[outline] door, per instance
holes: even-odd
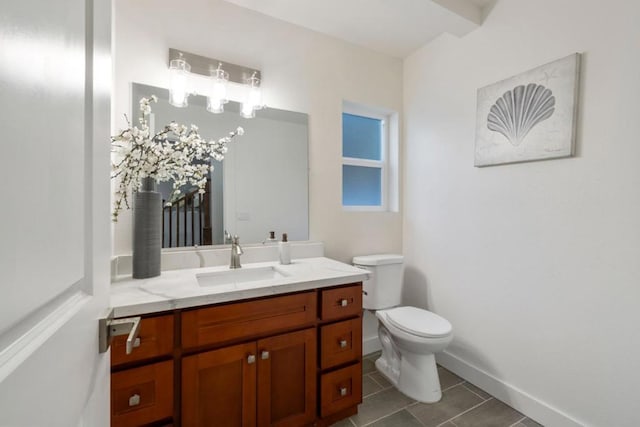
[[[109,0],[22,0],[3,2],[0,11],[0,113],[1,133],[0,202],[0,426],[96,426],[109,426],[109,356],[98,352],[98,318],[108,306],[110,240],[109,200],[110,68],[110,49],[111,5]]]
[[[302,331],[284,334],[264,339],[258,341],[258,426],[264,426],[297,427],[315,421],[316,409],[316,332],[314,327]]]
[[[182,427],[206,427],[210,426],[223,427],[254,427],[256,419],[256,342],[237,345],[182,358]]]

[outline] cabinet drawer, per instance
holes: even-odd
[[[132,353],[128,355],[126,353],[126,335],[114,337],[111,346],[111,365],[116,366],[124,363],[141,360],[172,353],[174,341],[174,326],[173,315],[166,315],[155,317],[145,318],[141,320],[140,330],[135,344]]]
[[[357,364],[328,373],[321,376],[321,416],[325,417],[332,414],[346,409],[361,403],[362,399],[362,366],[360,362]]]
[[[324,369],[357,360],[361,357],[362,349],[362,320],[360,316],[358,318],[328,325],[321,326],[321,368]]]
[[[166,361],[115,373],[111,375],[111,425],[115,427],[121,427],[145,425],[152,422],[172,417],[173,413],[173,361]]]
[[[259,336],[264,334],[303,326],[315,322],[317,315],[316,307],[317,303],[316,291],[285,296],[213,307],[183,312],[182,317],[182,348],[194,347]]]
[[[322,290],[321,305],[321,316],[322,320],[326,320],[337,319],[349,316],[360,315],[362,310],[362,286],[360,283],[352,286],[326,290]]]

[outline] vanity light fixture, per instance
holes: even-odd
[[[191,68],[189,64],[185,60],[182,53],[178,53],[178,57],[174,59],[170,60],[169,68],[170,74],[170,88],[169,103],[174,106],[179,107],[184,107],[188,106],[188,80]]]
[[[247,80],[246,85],[247,85],[245,98],[241,106],[240,115],[245,118],[251,118],[255,117],[255,111],[263,108],[261,88],[260,87],[260,80],[256,76],[256,72]]]
[[[215,114],[224,112],[224,104],[228,103],[227,94],[227,85],[229,77],[228,73],[222,69],[222,63],[219,63],[217,68],[211,70],[211,85],[210,92],[207,97],[207,110],[210,112]]]
[[[228,102],[228,91],[232,93],[229,89],[229,83],[239,84],[243,92],[240,96],[242,104],[240,113],[242,117],[249,118],[255,117],[255,111],[264,108],[260,85],[261,72],[258,70],[170,48],[169,53],[169,69],[171,74],[170,91],[170,104],[179,107],[187,106],[187,99],[191,91],[191,84],[198,74],[207,77],[209,81],[207,89],[201,89],[207,95],[207,110],[213,113],[222,113],[224,109],[224,104]]]

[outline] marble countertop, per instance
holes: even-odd
[[[211,286],[200,286],[196,276],[228,271],[228,266],[222,266],[165,271],[160,276],[148,279],[134,279],[130,276],[118,277],[113,280],[111,288],[111,305],[114,309],[115,317],[131,316],[171,310],[280,294],[332,286],[368,280],[369,272],[325,257],[294,259],[290,265],[281,265],[277,262],[260,262],[243,265],[243,269],[274,267],[283,273],[284,277],[262,280],[223,284]]]

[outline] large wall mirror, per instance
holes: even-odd
[[[163,248],[225,243],[225,231],[232,235],[237,234],[243,243],[255,243],[264,241],[270,231],[276,231],[277,235],[287,232],[290,240],[308,240],[308,116],[302,113],[269,108],[258,111],[255,118],[245,119],[239,115],[239,104],[231,101],[225,105],[225,113],[213,114],[206,111],[206,96],[190,96],[188,108],[177,108],[168,104],[168,89],[132,83],[132,122],[139,116],[139,98],[157,95],[158,103],[152,104],[151,129],[156,131],[172,121],[185,125],[196,124],[204,139],[217,139],[240,126],[244,128],[244,135],[235,138],[230,144],[225,158],[221,163],[211,159],[214,168],[204,196],[187,190],[169,206],[163,208]],[[171,183],[161,183],[159,187],[165,199],[170,192]]]

